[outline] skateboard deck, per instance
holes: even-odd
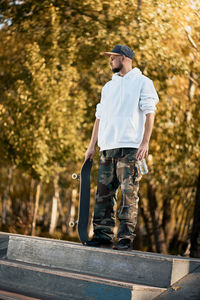
[[[82,166],[80,176],[80,188],[79,205],[78,226],[78,233],[80,240],[84,246],[85,245],[86,245],[88,241],[88,225],[89,217],[90,197],[90,174],[92,166],[92,159],[91,161],[90,158],[86,160]]]

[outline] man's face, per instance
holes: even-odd
[[[115,73],[120,72],[123,67],[122,60],[122,56],[120,55],[111,55],[110,58],[110,65],[112,69],[113,72]]]

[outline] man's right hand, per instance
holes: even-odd
[[[89,157],[91,161],[92,160],[95,153],[95,148],[94,147],[92,148],[93,147],[89,147],[85,153],[85,162]]]
[[[98,133],[99,124],[100,120],[98,119],[96,119],[94,124],[93,129],[91,140],[89,144],[89,146],[86,152],[85,153],[85,162],[89,157],[91,161],[92,160],[95,153],[95,146],[97,141]]]

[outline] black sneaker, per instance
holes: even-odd
[[[113,249],[118,250],[129,250],[131,247],[131,240],[129,239],[121,239],[117,244],[113,246]]]
[[[101,239],[94,237],[89,241],[88,240],[87,245],[93,247],[111,248],[112,248],[112,246],[113,244],[111,240]]]

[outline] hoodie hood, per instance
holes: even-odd
[[[136,67],[134,68],[127,73],[122,77],[119,72],[114,74],[113,73],[112,80],[123,78],[135,78],[133,77],[142,75],[142,72]]]

